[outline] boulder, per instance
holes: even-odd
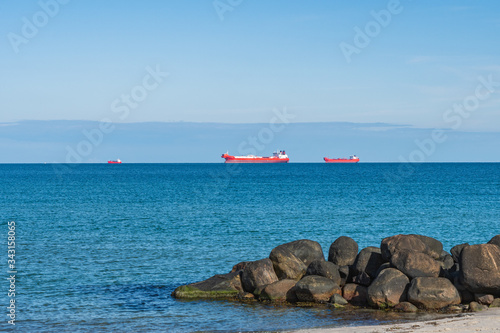
[[[380,266],[377,272],[375,277],[377,277],[379,275],[381,271],[387,268],[394,268],[391,264],[390,262],[386,262]]]
[[[488,305],[488,306],[493,303],[494,299],[494,296],[490,294],[483,294],[478,293],[474,294],[475,301],[479,303],[479,304]]]
[[[500,307],[500,298],[495,298],[492,303],[491,303],[489,307],[492,308],[496,308]]]
[[[248,261],[244,261],[246,262],[241,262],[233,266],[231,273],[243,271],[246,266],[251,262]]]
[[[272,262],[274,270],[279,280],[287,279],[291,279],[297,281],[301,279],[305,274],[307,268],[303,262],[299,259],[290,251],[286,247],[278,246],[271,251],[269,258]]]
[[[489,242],[488,240],[488,244],[493,244],[499,246],[500,246],[500,235],[498,235],[494,236]]]
[[[313,302],[324,303],[329,301],[334,293],[341,294],[341,288],[331,280],[325,277],[312,275],[303,277],[295,286],[295,291],[298,301],[305,302]]]
[[[177,287],[172,294],[173,297],[180,299],[207,298],[212,298],[216,299],[221,298],[233,298],[238,296],[243,290],[239,272],[230,273],[221,275],[216,275],[206,280],[191,284]]]
[[[450,252],[454,261],[457,263],[461,262],[460,261],[462,250],[466,247],[471,246],[467,243],[463,243],[455,246],[451,248]]]
[[[341,277],[339,271],[339,267],[331,262],[323,260],[317,260],[312,262],[311,262],[307,268],[306,275],[316,275],[325,277],[330,279],[336,284],[340,286],[341,282]]]
[[[469,304],[469,311],[474,312],[478,312],[483,311],[488,309],[488,306],[480,304],[477,302],[474,301]]]
[[[350,303],[354,305],[365,305],[367,302],[367,287],[360,285],[359,285],[352,283],[348,283],[350,284],[346,284],[343,288],[343,298],[347,300]]]
[[[295,293],[293,289],[296,285],[297,281],[290,279],[286,279],[278,281],[266,286],[260,294],[260,299],[265,300],[269,300],[275,302],[293,302],[297,301]]]
[[[464,248],[461,257],[461,268],[463,283],[469,291],[476,293],[483,293],[492,294],[496,296],[500,295],[500,247],[493,244],[481,244],[477,245],[472,245]]]
[[[383,239],[380,246],[382,257],[385,261],[390,261],[391,257],[397,252],[404,250],[412,250],[416,252],[423,253],[427,254],[431,256],[435,256],[435,254],[420,238],[415,235],[403,235],[398,235],[392,236]]]
[[[416,277],[411,282],[408,292],[408,301],[420,308],[429,309],[440,309],[453,304],[460,304],[461,301],[459,292],[449,280],[445,278],[435,277]]]
[[[352,238],[345,236],[341,236],[334,241],[331,245],[329,250],[328,261],[332,262],[337,265],[342,266],[349,265],[353,265],[355,260],[358,253],[358,245]]]
[[[356,284],[365,285],[363,286],[368,286],[370,285],[372,280],[371,279],[369,275],[365,272],[362,272],[357,275],[353,277],[352,282]]]
[[[341,283],[338,285],[343,286],[347,283],[352,282],[351,271],[351,266],[339,266],[339,272],[341,279]]]
[[[418,308],[416,306],[409,302],[402,302],[398,304],[393,308],[397,311],[411,313],[417,312],[418,310]]]
[[[305,264],[306,268],[312,261],[319,260],[323,260],[325,259],[323,251],[319,243],[311,240],[304,239],[290,242],[279,246],[278,247],[286,248],[288,250]]]
[[[409,284],[409,280],[407,276],[397,269],[391,268],[387,268],[380,272],[380,273],[368,288],[368,302],[371,306],[381,308],[393,307],[400,302],[406,301],[407,297],[407,291]]]
[[[438,259],[441,257],[443,250],[443,245],[439,240],[426,236],[413,234],[409,236],[414,236],[421,240],[423,243],[427,245],[429,251],[428,255],[429,255],[434,259]]]
[[[339,294],[335,294],[337,293],[333,294],[329,302],[330,303],[339,305],[344,306],[348,304],[347,300],[346,300]]]
[[[441,267],[440,263],[432,258],[428,255],[423,253],[417,252],[410,250],[402,250],[395,253],[391,258],[391,264],[409,277],[411,278],[420,277],[438,277],[441,271]]]
[[[380,267],[384,262],[382,258],[381,252],[380,248],[374,247],[368,247],[361,250],[357,256],[356,260],[354,264],[354,271],[358,274],[365,272],[372,278],[375,278]]]
[[[263,259],[249,263],[244,269],[241,274],[241,280],[243,288],[246,292],[254,293],[256,288],[270,284],[274,282],[279,281],[274,271],[273,265],[271,259],[265,258],[267,259]]]
[[[443,271],[447,271],[452,269],[453,268],[455,264],[454,260],[450,254],[446,253],[441,257],[439,261]]]

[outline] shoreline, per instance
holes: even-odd
[[[457,333],[480,332],[500,332],[500,308],[492,308],[479,312],[464,313],[449,317],[440,319],[420,320],[412,322],[362,326],[349,326],[330,328],[320,328],[302,329],[290,331],[296,333],[330,333],[345,332],[368,333],[396,332],[405,333],[415,332],[420,333],[450,332]]]

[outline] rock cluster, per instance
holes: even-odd
[[[486,244],[470,245],[466,243],[454,246],[449,253],[443,251],[442,243],[431,237],[413,234],[392,236],[383,239],[379,247],[367,247],[358,252],[358,245],[352,238],[343,236],[335,240],[330,247],[327,261],[319,243],[311,240],[299,240],[278,246],[272,250],[268,258],[250,262],[242,262],[234,266],[231,273],[214,276],[204,281],[179,287],[172,293],[175,298],[218,298],[296,303],[300,302],[333,304],[337,307],[350,306],[368,306],[381,309],[392,308],[398,311],[413,312],[419,309],[430,310],[447,309],[451,311],[464,310],[479,311],[488,307],[500,307],[500,235],[495,236]]]

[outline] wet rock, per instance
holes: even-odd
[[[331,262],[323,260],[318,260],[310,263],[307,269],[306,275],[316,275],[325,277],[330,279],[336,284],[340,286],[342,281],[341,282],[341,277],[339,271],[339,267]]]
[[[390,261],[391,257],[397,252],[404,250],[411,250],[415,252],[424,253],[431,256],[436,254],[419,238],[415,235],[397,235],[389,237],[382,240],[380,248],[381,250],[382,258],[386,261]]]
[[[172,294],[173,297],[180,299],[207,298],[212,298],[216,299],[221,298],[231,298],[238,297],[238,294],[243,292],[239,272],[227,273],[229,274],[216,275],[206,280],[199,282],[187,285],[177,287]]]
[[[455,246],[451,248],[450,252],[454,261],[457,263],[461,262],[460,261],[462,250],[466,247],[471,246],[467,243],[463,243]]]
[[[480,244],[478,245],[472,245],[464,248],[461,257],[461,268],[463,283],[469,291],[476,293],[490,293],[497,296],[500,292],[500,247],[493,244]]]
[[[341,236],[334,241],[331,245],[329,250],[328,261],[332,262],[339,266],[353,265],[355,260],[358,253],[358,245],[352,238],[345,236]]]
[[[354,264],[354,270],[356,274],[367,273],[372,279],[375,278],[380,267],[384,262],[382,258],[381,252],[380,248],[374,247],[368,247],[361,250],[358,255]]]
[[[440,309],[453,304],[460,304],[461,299],[458,291],[448,279],[436,277],[417,277],[412,280],[408,292],[408,301],[417,306],[426,309]]]
[[[344,306],[348,304],[348,301],[341,296],[342,295],[337,294],[333,294],[333,295],[330,300],[329,303],[336,304]]]
[[[361,285],[368,286],[371,284],[371,279],[369,275],[365,272],[363,272],[353,277],[353,283]]]
[[[498,235],[494,236],[489,242],[488,240],[488,244],[493,244],[499,246],[500,246],[500,235]]]
[[[274,270],[279,280],[287,279],[291,279],[297,281],[301,279],[305,275],[307,267],[305,265],[302,260],[298,259],[294,254],[285,247],[279,246],[271,251],[269,258],[272,262]]]
[[[334,293],[341,294],[341,290],[339,286],[335,284],[332,280],[321,276],[310,275],[303,278],[297,283],[295,287],[295,291],[298,301],[305,302],[311,302],[324,303],[329,301]]]
[[[469,311],[474,312],[478,312],[483,311],[488,309],[488,306],[480,304],[477,302],[474,301],[469,304]]]
[[[428,255],[423,253],[417,252],[410,250],[402,250],[393,254],[390,261],[392,265],[411,278],[420,277],[438,277],[441,271],[441,267],[440,263],[432,258]]]
[[[409,280],[407,276],[397,269],[391,268],[387,268],[382,271],[368,288],[368,302],[371,306],[381,308],[393,307],[399,303],[407,300],[407,291],[409,284]]]
[[[299,240],[291,242],[277,246],[284,248],[288,250],[299,259],[303,262],[306,267],[313,261],[318,260],[323,260],[325,259],[323,251],[319,243],[311,240],[303,239],[304,240]]]
[[[348,283],[350,284],[346,284],[343,288],[343,298],[347,300],[350,303],[354,305],[363,305],[367,304],[367,287],[360,285],[352,283]]]
[[[421,240],[424,244],[426,244],[430,252],[426,254],[430,255],[433,259],[438,259],[441,257],[443,250],[443,244],[438,240],[434,238],[422,235],[419,235],[413,234],[409,236],[414,236]]]
[[[474,294],[475,301],[479,303],[479,304],[488,305],[488,306],[493,303],[494,299],[494,296],[490,294],[485,294],[478,293]]]
[[[418,308],[414,305],[409,302],[401,302],[394,307],[395,310],[402,312],[413,313],[418,311]]]
[[[266,286],[260,294],[260,299],[265,300],[269,300],[275,302],[296,302],[297,300],[295,293],[293,289],[296,285],[297,281],[290,279],[286,279],[278,281],[273,283]]]
[[[241,280],[244,291],[249,292],[255,294],[256,287],[263,286],[279,281],[274,271],[273,265],[271,259],[265,258],[267,259],[263,259],[249,263],[244,269],[241,274]]]

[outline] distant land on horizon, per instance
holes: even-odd
[[[125,163],[224,163],[220,156],[227,151],[233,155],[248,154],[267,156],[277,149],[284,149],[290,157],[290,162],[322,162],[323,157],[346,157],[355,153],[364,162],[500,162],[500,132],[470,132],[413,127],[406,125],[379,123],[358,123],[336,122],[312,123],[254,123],[248,124],[173,122],[118,123],[108,124],[95,121],[55,120],[27,120],[13,123],[0,123],[0,163],[103,163],[111,159],[120,159]]]

